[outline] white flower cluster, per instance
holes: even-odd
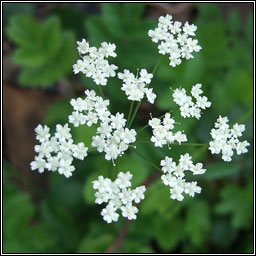
[[[85,124],[88,126],[95,124],[100,120],[100,124],[97,130],[98,135],[92,137],[92,141],[91,146],[97,148],[98,152],[105,152],[105,160],[112,160],[114,165],[114,160],[121,155],[128,149],[128,144],[136,142],[136,131],[132,129],[125,128],[126,120],[123,113],[117,113],[116,115],[112,115],[108,110],[109,100],[103,100],[102,97],[96,95],[95,91],[91,90],[92,91],[86,90],[85,93],[87,97],[84,99],[79,98],[70,100],[70,102],[73,107],[75,111],[69,116],[69,122],[74,124],[75,127]]]
[[[45,169],[55,172],[57,170],[59,173],[65,175],[68,179],[71,175],[75,168],[72,164],[74,158],[82,160],[87,156],[87,152],[88,148],[81,142],[77,144],[73,144],[72,138],[68,124],[63,125],[56,125],[56,130],[55,135],[51,137],[49,132],[50,128],[45,125],[38,125],[35,130],[36,134],[36,138],[41,144],[35,146],[35,150],[38,154],[38,156],[35,156],[35,160],[31,162],[31,169],[33,170],[38,169],[39,173],[43,173]]]
[[[109,43],[103,42],[101,43],[101,47],[97,49],[96,47],[90,47],[88,42],[84,38],[81,42],[77,42],[78,46],[77,48],[80,55],[82,59],[79,59],[76,64],[73,65],[73,72],[76,74],[81,72],[87,76],[85,77],[91,77],[97,85],[105,86],[107,83],[107,78],[111,77],[115,77],[116,73],[115,71],[118,67],[114,65],[109,63],[105,58],[111,57],[115,57],[117,56],[115,52],[116,46],[117,45]]]
[[[195,32],[198,27],[192,24],[190,25],[187,21],[182,27],[182,23],[177,21],[173,22],[172,20],[172,16],[167,14],[164,18],[162,15],[159,19],[158,27],[154,30],[149,30],[148,33],[154,43],[159,43],[158,50],[159,48],[159,53],[164,55],[166,54],[170,55],[169,58],[170,62],[170,66],[174,67],[177,65],[181,64],[181,58],[185,58],[187,59],[194,58],[192,54],[194,51],[198,53],[201,49],[201,46],[198,45],[198,39],[192,39],[191,36],[195,36]]]
[[[132,129],[125,128],[126,120],[123,113],[117,113],[116,115],[112,115],[108,117],[103,121],[101,121],[100,125],[97,129],[97,133],[100,134],[92,137],[92,141],[91,145],[97,148],[98,152],[105,152],[105,160],[112,160],[114,166],[114,160],[119,156],[123,155],[128,148],[130,143],[134,143],[136,140],[136,130]]]
[[[182,201],[184,198],[183,193],[184,193],[194,198],[195,193],[201,193],[201,187],[197,186],[197,181],[191,182],[187,182],[184,178],[185,174],[183,173],[186,171],[191,171],[195,175],[205,174],[206,169],[203,169],[203,163],[198,163],[194,165],[192,161],[192,157],[187,153],[185,155],[181,155],[178,164],[175,163],[172,158],[166,157],[161,162],[162,169],[164,173],[161,177],[163,184],[170,187],[170,198],[175,200]]]
[[[131,190],[131,184],[130,179],[131,181],[133,175],[129,172],[123,173],[121,171],[115,181],[111,181],[109,178],[105,178],[99,175],[98,180],[92,182],[93,184],[93,188],[98,191],[95,194],[96,198],[95,202],[98,204],[107,203],[107,207],[102,210],[101,214],[103,218],[107,223],[111,223],[113,221],[117,221],[119,217],[117,210],[121,208],[122,216],[128,218],[129,220],[136,219],[136,215],[138,212],[138,208],[132,205],[133,201],[137,203],[144,199],[144,194],[146,190],[145,186],[140,186],[135,189]]]
[[[229,121],[227,117],[221,117],[220,115],[215,124],[215,129],[213,128],[210,133],[213,139],[209,144],[209,150],[210,150],[212,154],[217,154],[222,153],[222,159],[227,162],[231,161],[232,159],[233,154],[233,150],[237,150],[236,151],[239,156],[240,154],[248,152],[248,150],[246,147],[250,145],[250,144],[247,140],[240,142],[238,138],[242,136],[242,134],[245,130],[245,125],[243,124],[234,124],[232,128],[230,130],[228,122],[230,122]]]
[[[157,118],[153,118],[149,121],[149,125],[152,127],[153,133],[151,140],[155,145],[157,147],[161,147],[167,143],[170,149],[170,144],[171,144],[175,141],[177,141],[180,145],[181,143],[182,142],[186,142],[187,140],[186,134],[185,134],[180,131],[179,131],[175,133],[171,131],[174,127],[175,122],[173,118],[172,119],[170,113],[166,113],[164,117],[162,123],[161,120]]]
[[[92,124],[96,124],[100,119],[103,123],[111,114],[108,110],[109,102],[109,100],[103,100],[102,97],[96,95],[95,91],[91,90],[92,91],[86,90],[85,93],[86,97],[85,99],[79,98],[75,99],[71,99],[70,103],[75,111],[69,116],[69,122],[73,124],[76,128],[77,127],[85,124],[90,127]]]
[[[156,96],[153,92],[152,88],[146,88],[147,85],[150,84],[153,74],[147,73],[147,69],[142,69],[140,72],[140,76],[139,78],[137,77],[128,70],[125,69],[123,73],[118,72],[118,78],[124,81],[123,82],[121,89],[125,92],[128,97],[129,100],[136,101],[141,101],[142,98],[146,95],[147,98],[150,103],[153,104],[156,97]]]
[[[201,84],[197,83],[197,84],[193,86],[191,92],[192,96],[196,99],[196,103],[192,102],[192,97],[186,95],[186,91],[184,88],[180,89],[178,89],[178,88],[174,90],[172,95],[175,103],[179,105],[181,113],[181,116],[185,118],[188,117],[194,117],[198,119],[200,119],[201,115],[201,109],[205,109],[210,107],[211,103],[206,96],[200,96],[203,92],[201,89]]]

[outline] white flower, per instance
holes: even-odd
[[[31,165],[31,169],[34,170],[38,169],[39,173],[43,173],[46,166],[46,161],[40,156],[36,156],[34,161],[32,161],[30,165]]]
[[[77,42],[78,46],[77,48],[79,53],[82,54],[86,54],[89,50],[89,44],[84,38],[81,42]]]
[[[118,177],[115,181],[115,185],[116,184],[122,189],[132,186],[131,185],[130,179],[131,180],[133,175],[129,172],[123,173],[124,172],[120,172],[118,175]]]
[[[132,205],[132,202],[138,203],[144,199],[144,194],[146,190],[145,186],[140,186],[131,191],[131,182],[132,174],[129,172],[123,173],[125,172],[120,172],[114,182],[109,179],[99,175],[98,180],[92,182],[93,184],[93,188],[98,191],[95,194],[96,200],[95,198],[95,203],[100,204],[107,203],[107,207],[102,210],[101,214],[104,220],[108,223],[118,220],[119,214],[116,212],[119,208],[122,212],[122,215],[130,220],[136,219],[136,214],[138,213],[138,209]]]
[[[126,205],[121,207],[122,212],[122,216],[125,217],[127,217],[127,219],[132,220],[132,219],[136,219],[136,215],[138,212],[138,208],[134,206],[133,207],[131,203],[129,203],[127,204]]]
[[[134,198],[134,202],[137,203],[138,203],[145,198],[144,194],[146,190],[146,187],[144,186],[139,186],[141,187],[137,187],[134,191],[133,189]]]
[[[37,133],[36,139],[40,141],[40,142],[44,142],[48,140],[50,136],[49,129],[50,128],[45,125],[43,126],[39,124],[35,129],[36,135]]]
[[[206,171],[203,167],[202,163],[198,163],[194,165],[192,161],[192,157],[187,153],[180,156],[179,163],[178,165],[170,158],[166,156],[164,160],[161,160],[160,164],[164,173],[161,177],[163,184],[170,187],[170,198],[176,200],[181,201],[184,199],[183,192],[193,197],[195,193],[200,193],[201,189],[196,182],[188,182],[184,179],[185,175],[184,172],[189,170],[193,172],[193,175],[198,175],[202,174]]]
[[[202,84],[197,84],[192,87],[191,92],[192,96],[194,97],[196,101],[195,104],[192,100],[192,97],[188,96],[187,97],[186,91],[184,88],[180,89],[178,88],[174,90],[172,95],[173,97],[174,102],[179,105],[181,113],[181,116],[185,118],[188,117],[195,117],[200,120],[201,114],[201,109],[205,109],[210,107],[211,103],[206,96],[200,96],[203,92],[201,89]]]
[[[101,215],[102,215],[104,220],[108,223],[111,223],[112,221],[116,222],[118,220],[119,216],[118,212],[117,214],[116,212],[116,208],[115,208],[111,205],[107,205],[107,207],[102,210]]]
[[[181,155],[179,161],[179,166],[184,170],[188,170],[190,169],[192,165],[192,160],[191,162],[192,157],[187,153],[185,155]]]
[[[71,138],[70,129],[68,126],[68,124],[66,124],[63,126],[59,124],[56,125],[56,130],[55,137],[61,141],[69,140]]]
[[[151,140],[154,144],[157,147],[161,147],[167,143],[170,149],[170,144],[171,144],[176,140],[179,144],[182,142],[187,141],[186,135],[179,131],[175,133],[171,131],[174,127],[173,123],[174,124],[175,122],[173,118],[172,119],[170,113],[166,113],[164,117],[162,123],[160,119],[156,118],[152,118],[149,122],[148,124],[152,127],[153,133]]]
[[[193,36],[195,36],[195,33],[194,32],[198,29],[196,28],[198,27],[193,24],[189,25],[189,24],[187,21],[184,25],[183,30],[186,34]]]
[[[213,128],[210,133],[212,137],[212,141],[210,141],[209,146],[209,150],[210,150],[212,154],[217,154],[222,153],[222,159],[227,162],[231,162],[233,154],[233,150],[237,150],[236,151],[239,156],[241,153],[246,153],[249,151],[246,147],[250,145],[247,141],[240,142],[238,138],[242,136],[242,134],[245,130],[245,125],[243,124],[237,124],[237,123],[232,126],[234,127],[230,129],[229,126],[228,122],[229,122],[228,118],[226,117],[219,116],[216,122],[215,123],[215,129]]]
[[[76,64],[73,65],[73,70],[75,74],[81,72],[87,77],[91,77],[97,85],[106,86],[108,77],[113,77],[116,75],[115,71],[118,67],[110,63],[104,58],[113,57],[117,56],[115,52],[116,47],[115,44],[107,43],[105,42],[101,43],[101,47],[98,49],[95,47],[90,47],[88,42],[84,38],[81,42],[77,42],[78,46],[77,48],[80,55],[82,59],[79,59]]]
[[[189,195],[189,196],[194,197],[195,193],[201,193],[201,187],[197,186],[197,182],[187,182],[185,185],[185,187],[184,192]]]
[[[159,49],[159,53],[164,55],[166,54],[170,55],[169,60],[170,58],[170,66],[174,67],[181,64],[181,59],[184,58],[188,59],[193,58],[192,52],[197,52],[201,50],[201,46],[198,45],[198,40],[194,39],[188,36],[195,36],[195,32],[198,28],[194,25],[189,25],[187,21],[182,28],[182,23],[177,21],[173,22],[170,15],[164,16],[160,16],[158,26],[155,30],[149,30],[148,33],[149,37],[151,37],[152,41],[159,44],[158,49]]]
[[[245,148],[251,144],[246,141],[244,141],[242,142],[237,143],[236,148],[237,154],[239,155],[243,153],[247,153],[249,151],[247,150],[249,149]]]
[[[118,72],[118,78],[124,81],[123,82],[121,89],[125,92],[128,97],[129,100],[136,101],[140,101],[146,95],[147,98],[150,103],[153,104],[156,97],[156,96],[153,92],[152,88],[148,88],[146,87],[149,83],[150,84],[152,77],[153,79],[153,74],[147,73],[147,69],[142,69],[140,72],[140,76],[139,78],[134,76],[130,71],[125,69],[122,73]]]
[[[78,143],[79,144],[73,146],[72,148],[73,154],[74,157],[81,160],[85,160],[83,159],[87,156],[87,152],[88,148],[86,147],[85,146],[83,142],[82,142]]]
[[[169,172],[171,173],[175,168],[176,167],[176,163],[174,162],[172,158],[169,158],[167,155],[163,161],[162,159],[160,164],[162,167],[162,169],[164,173]]]
[[[72,174],[72,173],[75,169],[75,167],[71,165],[61,165],[61,166],[58,170],[59,174],[64,174],[65,177],[68,178],[73,175]]]

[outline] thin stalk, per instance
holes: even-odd
[[[142,102],[141,100],[139,103],[138,101],[138,103],[135,110],[133,114],[130,122],[128,126],[128,128],[130,128],[138,111],[139,108]],[[157,69],[160,64],[163,57],[163,55],[161,55],[158,60],[153,69],[152,74],[154,75]]]
[[[149,164],[153,167],[157,169],[158,171],[162,172],[162,170],[156,165],[149,160],[143,155],[134,148],[132,146],[132,150],[139,156],[143,159]]]
[[[137,107],[136,105],[135,111],[134,111],[132,116],[131,119],[130,124],[129,122],[128,128],[130,128],[133,122],[136,115],[141,104],[141,102],[138,102]]]
[[[153,69],[152,74],[154,75],[156,71],[162,60],[163,56],[164,55],[161,55],[158,60]]]
[[[134,101],[132,101],[130,107],[127,121],[127,126],[128,126],[130,119],[133,107],[134,103]]]
[[[101,85],[98,85],[98,88],[101,95],[104,100],[105,98],[105,96],[102,90]]]
[[[149,127],[149,124],[148,124],[144,126],[137,131],[137,133],[138,133],[142,131],[148,127]],[[173,111],[171,110],[169,110],[169,111],[157,118],[160,119],[164,117],[166,113],[169,113]]]

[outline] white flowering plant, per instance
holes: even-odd
[[[118,57],[115,42],[102,42],[99,48],[95,47],[86,39],[77,42],[77,49],[80,57],[73,66],[74,75],[79,73],[95,82],[95,89],[86,89],[83,97],[71,98],[70,103],[72,110],[64,125],[57,124],[55,133],[51,136],[49,127],[45,125],[38,125],[35,130],[39,144],[34,147],[37,154],[31,164],[31,170],[56,172],[69,178],[75,175],[74,158],[85,162],[92,152],[96,151],[104,155],[105,161],[110,161],[113,171],[111,175],[102,172],[98,177],[89,184],[95,191],[95,203],[104,205],[100,213],[107,223],[116,222],[121,215],[129,220],[136,220],[140,202],[147,199],[145,183],[135,187],[130,180],[138,174],[129,169],[123,170],[118,167],[118,160],[131,150],[146,161],[154,168],[161,172],[161,182],[170,188],[170,200],[182,201],[186,196],[194,197],[201,193],[200,182],[191,180],[191,175],[202,175],[208,171],[201,162],[195,162],[196,152],[190,153],[181,153],[175,161],[172,155],[171,147],[198,146],[208,150],[212,154],[222,154],[222,161],[231,162],[235,151],[238,155],[248,152],[249,141],[239,139],[246,128],[244,124],[236,123],[230,126],[228,117],[220,115],[210,131],[211,139],[208,143],[194,143],[182,128],[182,122],[192,118],[194,123],[199,120],[212,105],[211,100],[203,95],[205,86],[199,80],[191,87],[190,92],[191,96],[187,95],[186,89],[179,85],[167,85],[169,92],[168,96],[174,107],[159,117],[155,117],[150,113],[146,122],[145,126],[138,128],[133,124],[142,102],[147,101],[149,105],[153,105],[157,99],[157,90],[150,85],[154,79],[159,65],[164,55],[168,56],[169,70],[197,56],[193,54],[203,50],[196,36],[197,25],[175,21],[170,14],[159,18],[157,27],[148,30],[148,39],[157,44],[158,51],[160,56],[153,69],[139,68],[133,74],[128,68],[122,69],[111,62]],[[111,109],[111,98],[107,98],[104,92],[104,87],[111,87],[111,78],[118,79],[120,88],[130,105],[127,115],[123,111],[122,105],[117,109]],[[91,141],[90,145],[86,146],[84,141],[74,142],[71,131],[82,126],[95,127],[95,134],[89,138],[84,134],[85,140]],[[138,149],[141,142],[165,153],[158,163],[154,163]],[[141,135],[147,128],[151,133],[150,137],[142,139]],[[180,116],[179,123],[176,119],[177,112]],[[188,181],[185,176],[189,176]]]

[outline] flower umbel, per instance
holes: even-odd
[[[198,45],[198,39],[192,39],[192,36],[195,36],[195,32],[198,28],[192,24],[190,25],[187,21],[182,27],[182,23],[178,21],[173,22],[171,15],[167,14],[166,16],[160,16],[158,26],[155,30],[149,30],[148,33],[149,37],[151,37],[153,42],[159,44],[158,47],[159,53],[164,55],[169,54],[170,66],[174,67],[182,63],[182,58],[189,59],[195,57],[191,54],[195,51],[198,52],[201,50],[201,46]]]
[[[97,85],[106,86],[108,77],[115,77],[116,73],[115,71],[118,67],[110,63],[106,60],[109,56],[114,57],[118,56],[115,54],[116,45],[114,44],[103,42],[101,43],[101,47],[97,49],[96,47],[90,47],[88,42],[84,38],[81,42],[77,42],[78,46],[77,48],[80,55],[82,59],[79,59],[76,64],[73,65],[73,72],[76,74],[81,72],[87,76],[85,77],[91,77]]]
[[[243,153],[247,153],[248,151],[247,147],[250,145],[248,141],[244,141],[240,142],[238,138],[242,136],[242,134],[245,130],[245,125],[243,124],[234,124],[232,128],[230,129],[228,122],[229,122],[228,118],[219,116],[219,117],[215,123],[215,127],[216,129],[213,128],[210,133],[213,139],[209,144],[209,150],[210,150],[212,154],[217,154],[222,153],[222,159],[227,162],[231,162],[233,154],[233,150],[236,150],[237,154],[239,155]]]
[[[197,182],[187,182],[184,178],[185,174],[184,173],[185,171],[189,171],[193,173],[193,175],[197,175],[205,173],[206,169],[203,169],[202,163],[198,163],[194,165],[192,161],[192,157],[187,153],[185,155],[181,155],[178,164],[175,163],[172,158],[166,156],[161,162],[162,169],[164,173],[161,177],[163,184],[170,187],[170,198],[175,200],[182,201],[184,198],[183,192],[184,193],[194,198],[195,193],[201,193],[201,187],[197,186]]]
[[[138,208],[131,203],[133,202],[138,203],[144,199],[144,194],[146,190],[145,186],[140,186],[135,189],[131,190],[131,184],[130,179],[131,181],[133,175],[129,172],[124,173],[120,172],[115,180],[116,181],[112,181],[108,178],[104,178],[103,176],[99,176],[97,180],[93,181],[93,188],[98,191],[95,194],[96,198],[95,202],[98,204],[107,203],[107,206],[102,210],[101,214],[106,222],[109,223],[117,221],[119,217],[117,210],[120,209],[123,217],[125,217],[130,220],[135,219],[138,212]]]

